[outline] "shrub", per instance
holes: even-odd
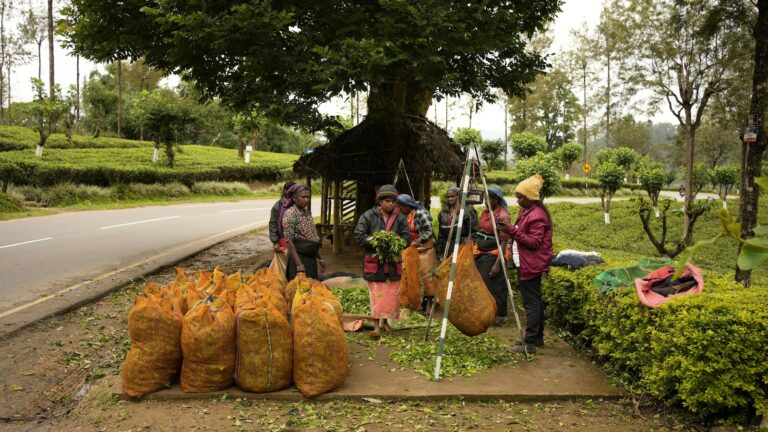
[[[18,212],[23,210],[22,204],[12,197],[7,194],[0,192],[0,213],[5,213]]]
[[[512,134],[510,138],[510,144],[512,149],[518,157],[523,159],[532,157],[539,152],[544,152],[548,145],[546,141],[543,137],[526,132],[521,132],[523,133]]]
[[[247,195],[251,195],[251,190],[245,183],[235,182],[230,183],[222,182],[200,182],[194,184],[191,189],[194,194],[209,195],[228,196]]]
[[[477,130],[472,128],[458,128],[455,132],[453,138],[455,142],[463,148],[473,150],[475,146],[480,146],[483,141],[481,133]]]
[[[562,145],[557,151],[558,156],[563,164],[563,169],[567,176],[572,165],[583,153],[583,146],[577,143],[570,142]]]
[[[768,294],[768,288],[745,288],[734,282],[711,277],[707,278],[705,291],[701,294],[680,298],[652,310],[639,304],[634,288],[624,288],[611,295],[599,294],[591,282],[603,267],[592,267],[573,272],[555,268],[545,280],[543,290],[550,324],[571,334],[575,340],[594,349],[609,371],[631,390],[650,394],[669,404],[680,405],[703,417],[743,417],[752,408],[762,415],[768,414],[768,397],[766,393],[766,378],[768,374],[768,352],[764,348],[768,342],[768,311],[764,307]]]
[[[110,199],[111,193],[109,189],[95,186],[76,184],[64,182],[52,186],[43,190],[40,198],[40,202],[52,206],[64,206],[77,204],[85,202],[104,202]]]
[[[514,169],[517,174],[517,179],[522,180],[536,174],[541,175],[544,180],[544,184],[540,193],[542,199],[555,194],[561,189],[561,181],[559,173],[560,162],[556,155],[551,153],[539,153],[534,156],[518,162]]]

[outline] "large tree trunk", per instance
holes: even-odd
[[[371,86],[367,101],[368,114],[367,119],[385,121],[391,124],[390,128],[395,133],[404,127],[401,119],[405,116],[426,117],[435,90],[421,87],[414,83],[396,79],[387,83]],[[358,181],[357,198],[357,214],[372,207],[375,200],[375,188],[381,185],[371,181]],[[415,199],[425,202],[428,198],[418,185],[424,175],[431,175],[431,173],[416,173],[411,170],[406,159],[404,161],[411,184],[414,189]],[[411,193],[402,174],[398,180],[399,189],[401,193]],[[395,173],[393,170],[392,177],[388,182],[394,180]],[[394,147],[391,151],[400,151]]]
[[[755,143],[742,143],[742,164],[740,190],[739,215],[741,226],[741,238],[746,239],[754,236],[753,228],[756,226],[759,194],[759,189],[755,186],[754,178],[761,176],[761,164],[768,142],[765,125],[766,103],[768,99],[768,31],[768,0],[758,0],[758,17],[753,30],[755,41],[755,47],[753,83],[750,113],[759,117],[757,140]],[[747,287],[751,285],[751,272],[736,268],[735,279]],[[738,250],[741,252],[741,243]]]
[[[693,187],[694,138],[695,130],[691,124],[691,117],[690,110],[686,110],[686,119],[687,125],[685,126],[686,134],[685,161],[686,159],[686,174],[685,183],[686,191],[684,205],[684,209],[683,232],[682,236],[684,245],[688,246],[692,244],[693,233],[690,228],[691,222],[691,209],[695,194]]]

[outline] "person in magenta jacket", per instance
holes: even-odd
[[[519,183],[515,190],[517,201],[520,209],[514,226],[502,225],[501,229],[506,230],[513,242],[513,257],[518,258],[515,263],[518,269],[519,286],[526,315],[526,328],[524,340],[509,350],[514,353],[535,353],[537,347],[544,346],[544,304],[542,300],[541,281],[541,276],[549,271],[553,253],[552,238],[552,225],[549,212],[540,200],[540,191],[543,184],[543,178],[537,174]],[[514,253],[515,247],[518,254]]]

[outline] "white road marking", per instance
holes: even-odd
[[[106,230],[104,229],[109,229],[126,226],[144,223],[156,221],[172,219],[179,218],[182,216],[178,215],[176,216],[172,216],[152,219],[139,221],[128,223],[123,224],[113,225],[102,227],[99,229]]]
[[[114,275],[138,266],[146,264],[166,255],[176,252],[197,243],[204,242],[223,235],[249,227],[266,223],[269,220],[263,220],[240,226],[229,230],[187,243],[183,245],[122,268],[101,275],[97,277],[66,288],[10,310],[0,313],[0,319],[46,301],[89,284],[108,278]]]
[[[263,207],[260,207],[256,208],[246,208],[242,209],[224,210],[220,210],[219,213],[239,212],[244,211],[264,210],[270,209],[271,208]]]
[[[0,245],[0,249],[12,247],[27,244],[39,242],[49,240],[53,238],[49,237],[45,238],[28,241],[12,244],[1,246]]]

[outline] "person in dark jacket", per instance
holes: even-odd
[[[457,187],[450,187],[446,193],[447,206],[443,207],[438,216],[438,237],[435,249],[437,254],[437,260],[444,260],[453,250],[446,247],[456,234],[455,229],[458,224],[458,219],[460,211],[460,196],[461,190]],[[471,205],[466,205],[465,209],[460,237],[460,242],[464,243],[471,232],[477,231],[477,222],[478,218],[477,213]],[[451,233],[452,226],[454,231]]]
[[[386,318],[399,318],[399,291],[402,267],[402,262],[380,262],[378,258],[374,257],[375,251],[370,242],[372,235],[379,231],[386,230],[394,232],[406,242],[406,246],[410,244],[411,238],[408,222],[405,216],[401,214],[396,204],[397,192],[393,185],[382,185],[377,193],[375,206],[361,215],[354,231],[355,239],[364,250],[364,278],[368,284],[371,306],[371,315],[374,319],[374,329],[371,333],[371,337],[379,338],[381,329],[387,330]]]
[[[281,242],[282,232],[281,220],[282,220],[281,210],[285,202],[290,199],[289,190],[296,182],[290,180],[284,183],[281,197],[272,207],[268,226],[269,238],[273,245],[274,252],[285,252],[288,245]]]
[[[541,281],[541,276],[549,271],[553,253],[552,240],[552,228],[551,219],[548,211],[540,201],[540,191],[543,185],[543,178],[537,174],[519,183],[515,190],[517,199],[520,209],[514,226],[500,225],[500,230],[505,230],[513,242],[513,247],[517,248],[519,286],[526,315],[526,328],[524,340],[509,350],[514,353],[535,353],[537,346],[541,347],[544,343],[544,304],[542,300]]]

